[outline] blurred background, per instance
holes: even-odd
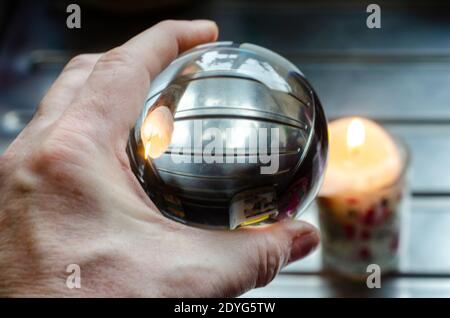
[[[83,52],[102,52],[125,41],[132,36],[163,19],[185,19],[206,18],[215,20],[220,28],[220,40],[254,43],[274,50],[289,59],[301,69],[315,88],[323,104],[328,119],[357,115],[373,118],[405,141],[411,152],[411,196],[408,203],[409,214],[401,226],[405,239],[401,244],[400,267],[397,272],[383,279],[381,289],[370,290],[363,284],[351,283],[322,270],[320,249],[303,261],[290,266],[269,286],[250,292],[244,296],[267,297],[327,297],[331,296],[392,297],[450,297],[450,109],[450,4],[428,1],[376,1],[381,7],[381,29],[369,29],[366,25],[366,6],[372,2],[354,1],[308,1],[182,0],[129,0],[125,1],[89,0],[77,1],[81,8],[81,29],[67,29],[66,24],[66,8],[70,1],[1,0],[0,5],[0,152],[2,152],[28,121],[48,88],[70,57]],[[317,224],[314,205],[302,217]]]

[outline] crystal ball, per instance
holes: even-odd
[[[249,225],[274,222],[287,218],[293,218],[304,210],[316,195],[321,183],[327,156],[328,140],[326,119],[319,99],[311,86],[297,67],[281,56],[265,48],[247,43],[217,42],[196,47],[182,54],[152,81],[148,97],[143,106],[142,112],[130,134],[127,151],[132,169],[146,193],[164,215],[172,219],[191,225],[210,228],[231,229]]]

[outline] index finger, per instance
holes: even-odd
[[[181,52],[200,44],[217,40],[218,30],[214,22],[206,20],[196,20],[194,21],[164,21],[136,36],[124,44],[106,53],[100,58],[86,82],[78,97],[66,111],[64,115],[70,117],[70,122],[73,122],[74,117],[82,122],[84,133],[90,133],[94,136],[108,137],[117,140],[126,141],[129,132],[141,110],[149,89],[150,80],[155,76]]]

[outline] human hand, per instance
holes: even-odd
[[[125,150],[129,132],[140,112],[148,91],[150,80],[181,52],[199,44],[216,40],[218,32],[216,25],[208,21],[164,21],[140,34],[123,45],[103,54],[78,56],[68,64],[45,96],[32,120],[6,151],[0,160],[0,296],[142,296],[191,297],[236,296],[252,288],[267,285],[283,266],[306,255],[315,248],[319,240],[316,228],[301,221],[284,221],[271,225],[244,228],[233,231],[214,231],[195,228],[177,223],[162,216],[144,192],[131,171]],[[66,288],[66,266],[77,263],[81,269],[81,289]]]

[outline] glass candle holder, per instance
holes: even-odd
[[[261,47],[246,43],[219,42],[196,47],[178,57],[157,77],[152,81],[148,98],[143,107],[142,113],[131,132],[127,149],[132,169],[144,190],[164,215],[180,222],[201,227],[233,229],[246,225],[275,222],[288,217],[293,218],[314,199],[320,186],[327,154],[327,123],[319,100],[311,86],[297,67],[276,53]]]
[[[317,200],[319,213],[319,220],[322,242],[322,260],[325,269],[330,270],[349,278],[357,280],[365,279],[369,273],[367,271],[368,265],[375,264],[380,267],[381,273],[385,274],[397,270],[399,261],[399,251],[401,232],[401,223],[405,210],[405,201],[409,194],[408,180],[409,152],[405,144],[400,139],[393,137],[401,158],[401,172],[393,182],[385,186],[369,191],[354,192],[350,194],[344,194],[325,196],[320,195]]]

